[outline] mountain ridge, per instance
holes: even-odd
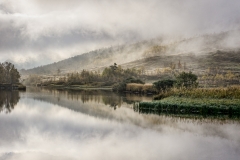
[[[160,38],[148,41],[144,41],[133,44],[129,44],[118,46],[103,48],[78,55],[61,61],[27,70],[21,70],[21,74],[55,74],[59,69],[63,73],[78,71],[85,69],[90,70],[97,70],[108,66],[114,63],[116,63],[126,67],[141,67],[143,66],[148,68],[152,67],[156,69],[156,64],[155,66],[150,63],[136,64],[141,60],[147,62],[147,59],[152,57],[152,59],[156,58],[156,60],[159,60],[159,63],[165,61],[164,65],[160,65],[157,67],[169,67],[170,63],[176,63],[176,61],[181,61],[181,59],[185,59],[188,62],[195,62],[191,65],[199,65],[197,59],[202,59],[202,64],[204,61],[204,56],[208,62],[209,60],[208,54],[211,58],[211,55],[216,53],[219,51],[225,54],[229,52],[239,55],[240,46],[237,45],[240,40],[238,37],[240,36],[240,30],[234,30],[230,31],[214,34],[207,34],[199,36],[191,37],[187,39],[183,39],[176,41],[168,42],[165,40]],[[232,63],[235,63],[236,58],[234,58]],[[210,61],[214,61],[214,58],[213,56]],[[163,58],[164,60],[160,60],[159,56]],[[191,59],[191,57],[195,57],[196,60]],[[221,60],[218,55],[218,59],[215,60]],[[232,43],[228,43],[231,39]]]

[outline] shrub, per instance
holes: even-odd
[[[153,84],[155,88],[159,91],[164,91],[169,88],[173,87],[174,83],[176,83],[176,81],[174,80],[162,80],[158,81],[153,83]]]
[[[180,74],[176,76],[176,84],[175,82],[176,87],[177,87],[180,88],[178,87],[192,88],[196,88],[198,86],[197,79],[198,78],[197,75],[196,75],[191,72],[187,73],[185,72],[184,72],[180,73]]]
[[[156,91],[155,87],[153,87],[153,84],[141,84],[133,83],[129,83],[127,84],[126,85],[126,91],[136,92],[145,93],[156,93],[157,89]]]
[[[139,79],[136,79],[131,77],[129,78],[128,78],[123,81],[118,83],[113,86],[113,91],[122,92],[122,91],[126,91],[127,84],[131,83],[144,84],[144,82]]]

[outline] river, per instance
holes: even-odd
[[[13,91],[13,92],[0,91],[0,160],[50,160],[54,159],[63,160],[97,160],[120,160],[127,159],[136,160],[210,160],[239,160],[240,154],[240,128],[239,121],[227,120],[209,119],[186,118],[174,116],[147,114],[140,114],[133,109],[133,103],[141,101],[152,101],[152,96],[124,95],[119,95],[109,91],[90,90],[86,91],[66,91],[35,88],[28,88],[26,92]]]

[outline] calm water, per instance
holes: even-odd
[[[48,160],[56,159],[60,160],[97,159],[103,160],[108,159],[119,160],[128,159],[147,160],[145,159],[156,160],[194,160],[192,159],[207,160],[240,160],[240,122],[229,120],[224,121],[215,119],[187,119],[175,117],[146,114],[139,114],[133,110],[133,102],[142,101],[151,101],[151,97],[142,97],[131,95],[117,95],[111,92],[105,91],[90,91],[72,92],[31,88],[24,92],[0,92],[0,160]]]

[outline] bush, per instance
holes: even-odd
[[[172,88],[175,82],[176,84],[176,81],[174,80],[161,80],[159,81],[153,83],[153,84],[155,88],[159,91],[164,91],[169,88]]]
[[[177,87],[180,88],[178,87],[192,88],[196,88],[198,86],[197,79],[198,78],[197,75],[196,75],[191,72],[187,73],[185,72],[184,72],[180,73],[180,74],[176,76],[176,84],[175,82],[176,87]]]
[[[113,87],[113,91],[120,92],[126,91],[127,84],[130,83],[144,84],[144,82],[139,79],[135,79],[131,77],[129,78],[128,78],[121,82],[114,85]]]
[[[151,84],[141,84],[133,83],[129,83],[127,84],[126,85],[126,91],[136,92],[143,93],[156,93],[157,91],[153,85]]]

